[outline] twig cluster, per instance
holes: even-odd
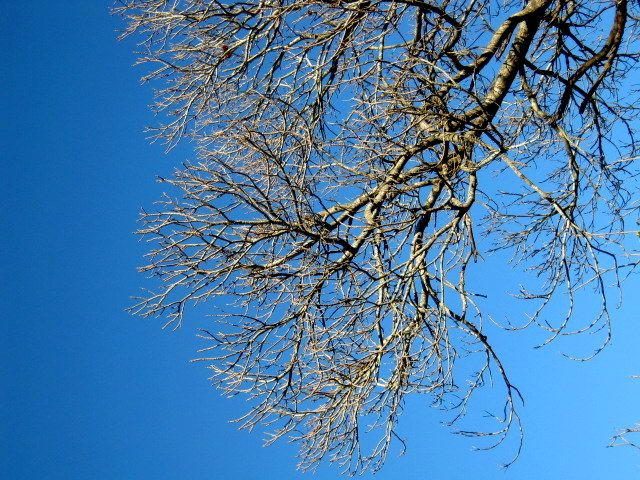
[[[519,421],[516,404],[519,394],[482,327],[483,309],[468,283],[468,272],[487,251],[506,250],[538,279],[536,290],[523,286],[518,296],[536,305],[526,325],[536,324],[549,332],[548,338],[603,329],[601,349],[609,340],[610,319],[607,289],[634,260],[629,258],[628,216],[638,214],[633,199],[637,94],[627,78],[636,65],[637,19],[628,0],[501,0],[271,0],[230,2],[211,0],[131,0],[117,9],[130,21],[126,34],[140,39],[141,62],[155,66],[144,80],[160,80],[156,106],[169,120],[154,132],[171,146],[184,137],[198,142],[198,161],[181,168],[166,182],[182,192],[178,198],[167,196],[157,211],[143,213],[141,233],[154,243],[144,270],[160,278],[160,288],[141,298],[133,310],[144,316],[164,315],[173,326],[181,324],[186,305],[216,298],[228,303],[217,330],[202,330],[208,344],[199,360],[209,363],[216,382],[229,396],[241,393],[251,398],[251,411],[241,419],[242,426],[271,425],[271,441],[285,436],[300,441],[301,468],[310,468],[326,457],[352,472],[380,468],[394,439],[406,394],[427,394],[433,403],[464,414],[471,396],[493,370],[505,388],[504,414],[494,432],[461,432],[490,437],[498,444]],[[576,292],[590,287],[603,301],[593,320],[574,328],[572,322]],[[566,316],[558,322],[547,322],[542,311],[558,295],[568,298]],[[463,358],[477,358],[476,373],[460,382],[455,365]]]

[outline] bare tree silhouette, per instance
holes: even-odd
[[[531,313],[524,325],[515,326],[522,314],[515,311],[512,329],[537,325],[548,332],[547,341],[582,332],[602,331],[595,353],[609,342],[610,308],[606,292],[637,265],[627,234],[635,233],[638,205],[634,201],[638,94],[630,80],[637,64],[637,5],[623,0],[440,0],[274,0],[227,2],[208,0],[130,0],[116,10],[130,21],[126,34],[140,39],[141,62],[155,66],[144,79],[158,81],[157,107],[169,119],[154,132],[171,146],[184,137],[197,143],[197,160],[179,169],[167,182],[179,196],[166,196],[158,210],[144,213],[140,232],[154,244],[144,270],[160,278],[160,287],[139,300],[133,311],[144,316],[165,316],[171,325],[181,324],[186,305],[220,297],[229,307],[216,314],[222,324],[202,332],[207,342],[202,354],[224,392],[250,396],[252,408],[242,420],[244,426],[271,425],[272,441],[284,436],[300,441],[301,468],[310,468],[326,457],[352,472],[380,468],[396,435],[396,427],[406,394],[423,394],[462,417],[472,396],[493,369],[505,387],[504,415],[493,431],[461,431],[500,443],[511,429],[520,427],[516,404],[519,395],[482,325],[481,290],[470,284],[473,265],[492,251],[508,250],[517,266],[531,273],[532,283],[515,287]],[[572,318],[577,294],[584,289],[601,296],[601,307],[586,324]],[[554,298],[566,299],[566,315],[555,322],[542,314]],[[461,374],[456,365],[463,358],[476,363],[474,375]],[[364,436],[377,434],[371,448],[365,448]]]

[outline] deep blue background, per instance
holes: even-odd
[[[159,321],[132,318],[123,310],[145,281],[136,271],[146,247],[132,235],[140,207],[150,206],[163,190],[153,180],[190,156],[188,145],[164,157],[162,146],[149,145],[142,128],[155,122],[147,107],[153,97],[149,87],[139,87],[140,68],[133,68],[135,43],[115,41],[122,20],[109,16],[109,4],[96,1],[42,1],[3,2],[0,12],[1,61],[0,236],[0,479],[256,479],[303,478],[295,469],[295,447],[283,443],[267,449],[261,447],[262,432],[239,432],[227,421],[244,411],[241,399],[225,400],[208,384],[206,368],[189,363],[199,345],[194,329],[207,321],[194,315],[179,332],[161,331]],[[615,312],[614,344],[592,362],[581,364],[561,358],[558,345],[534,351],[535,335],[496,335],[497,349],[504,354],[513,380],[526,395],[527,405],[521,412],[527,433],[521,460],[503,474],[496,467],[513,453],[510,446],[487,453],[470,451],[474,441],[453,436],[438,422],[443,419],[422,400],[409,403],[402,425],[409,443],[406,457],[392,456],[377,479],[545,478],[574,479],[636,478],[640,472],[640,453],[628,448],[604,448],[617,428],[640,419],[640,383],[628,377],[640,373],[637,287],[640,283],[636,277],[627,283],[625,309]],[[337,478],[336,468],[322,466],[314,478]],[[507,274],[495,270],[495,292],[504,292],[499,281]]]

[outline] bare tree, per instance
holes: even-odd
[[[465,414],[470,398],[493,371],[505,387],[504,415],[494,430],[460,432],[491,437],[494,446],[519,424],[516,402],[519,396],[483,327],[483,293],[471,284],[474,264],[492,251],[507,250],[530,282],[514,288],[527,306],[525,323],[516,311],[505,328],[538,326],[547,332],[547,343],[563,335],[601,331],[595,354],[609,342],[610,310],[607,291],[636,265],[627,235],[634,232],[638,209],[633,197],[638,147],[635,141],[638,94],[629,78],[636,66],[638,21],[628,0],[271,0],[228,2],[212,0],[130,0],[117,9],[130,20],[126,34],[140,39],[142,62],[155,66],[144,79],[158,81],[157,107],[168,121],[154,132],[171,146],[184,137],[196,141],[198,160],[179,168],[168,182],[180,196],[166,196],[157,211],[143,213],[141,232],[153,245],[145,271],[159,277],[158,289],[141,298],[133,311],[144,316],[162,316],[178,327],[187,305],[216,298],[228,308],[214,311],[220,326],[202,331],[207,343],[199,360],[209,363],[216,383],[229,395],[244,394],[253,400],[242,426],[271,425],[272,440],[285,437],[300,441],[301,468],[312,467],[325,457],[351,472],[379,468],[397,436],[396,427],[406,394],[426,394],[435,404],[453,410],[454,420]],[[602,307],[586,323],[572,317],[579,292],[600,295]],[[566,315],[555,320],[544,313],[554,298],[566,302]]]

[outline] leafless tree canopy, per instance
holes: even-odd
[[[155,212],[144,212],[141,233],[153,243],[148,265],[141,269],[159,277],[158,288],[142,298],[133,310],[144,316],[164,315],[170,324],[179,325],[187,305],[215,298],[229,307],[212,311],[222,322],[202,332],[207,342],[201,360],[208,362],[218,385],[228,394],[244,394],[252,399],[243,426],[269,425],[273,440],[284,437],[300,441],[301,468],[313,467],[322,457],[339,463],[350,472],[379,468],[392,443],[402,444],[395,431],[406,394],[425,394],[433,403],[463,416],[469,400],[491,372],[505,387],[504,417],[493,431],[461,433],[488,436],[498,443],[518,424],[518,393],[483,327],[482,285],[472,285],[472,270],[492,251],[507,249],[532,282],[513,286],[525,306],[506,328],[537,325],[548,332],[547,340],[584,331],[602,331],[596,352],[608,343],[610,318],[607,289],[634,268],[633,245],[626,236],[636,228],[637,206],[633,198],[638,147],[634,139],[638,97],[631,75],[637,73],[637,5],[625,0],[269,0],[240,2],[207,0],[130,0],[117,9],[130,21],[126,34],[140,39],[141,62],[154,66],[144,80],[157,80],[157,107],[167,120],[155,133],[171,145],[186,137],[197,143],[197,161],[180,168],[167,183],[174,187]],[[586,324],[573,320],[575,296],[585,289],[602,297],[601,308]],[[566,316],[547,319],[545,307],[558,296],[566,302]],[[476,364],[475,375],[459,365],[462,359]]]

